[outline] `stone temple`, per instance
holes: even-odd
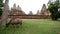
[[[10,16],[15,16],[16,17],[17,16],[21,18],[50,18],[50,14],[52,14],[48,11],[50,10],[47,10],[46,5],[44,3],[40,12],[38,9],[36,14],[32,14],[34,13],[31,11],[29,11],[29,14],[26,14],[19,5],[17,7],[16,4],[14,4],[10,11],[10,12],[9,16],[12,17]]]
[[[25,15],[25,13],[24,13],[19,5],[18,4],[17,8],[15,3],[11,9],[11,11],[10,15]]]
[[[44,4],[43,4],[40,14],[41,15],[50,15],[50,14],[49,10],[46,9],[46,5]]]

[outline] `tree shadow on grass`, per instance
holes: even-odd
[[[49,19],[51,20],[48,21],[60,21],[60,19],[56,20]]]

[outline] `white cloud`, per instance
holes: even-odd
[[[9,6],[12,7],[14,3],[15,3],[21,7],[23,11],[27,13],[28,15],[29,11],[32,11],[34,14],[38,11],[36,10],[41,10],[43,4],[46,4],[46,6],[49,0],[10,0],[9,2]]]

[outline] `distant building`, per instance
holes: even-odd
[[[28,15],[33,15],[32,11],[30,11]]]
[[[17,8],[15,3],[11,9],[10,15],[24,15],[26,14],[22,11],[21,6],[20,8],[18,4]]]
[[[13,9],[16,9],[17,8],[15,3],[14,2]]]
[[[52,13],[48,12],[50,11],[46,9],[46,5],[44,4],[43,4],[40,14],[41,15],[50,15]]]
[[[15,18],[13,17],[24,18],[35,18],[33,19],[37,18],[36,19],[44,18],[45,19],[46,18],[50,18],[51,13],[50,12],[50,11],[46,9],[46,5],[44,3],[42,7],[41,11],[41,13],[38,9],[36,14],[33,14],[32,10],[31,12],[30,10],[28,15],[26,14],[25,13],[18,4],[18,6],[15,5],[17,4],[14,4],[10,11],[8,12],[10,12],[9,15],[13,15],[8,17],[12,17]]]
[[[18,10],[22,10],[20,6],[18,4],[17,9]]]
[[[40,14],[39,10],[38,10],[36,15],[40,15]]]
[[[40,15],[46,15],[46,6],[47,5],[43,4],[42,9]]]

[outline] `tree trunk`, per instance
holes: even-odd
[[[9,5],[8,7],[9,0],[5,0],[5,2],[2,15],[1,18],[1,23],[4,27],[6,25],[8,17]]]

